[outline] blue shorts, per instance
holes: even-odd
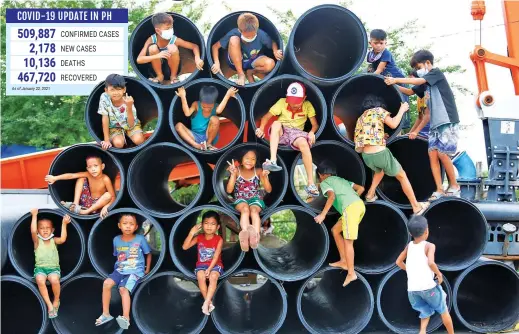
[[[449,155],[454,155],[457,150],[457,145],[459,137],[459,131],[458,124],[453,123],[449,123],[430,130],[429,134],[428,143],[428,151],[436,150],[441,153]]]
[[[192,133],[194,137],[195,142],[199,144],[203,142],[207,141],[207,137],[206,133],[197,133],[192,131]],[[219,134],[217,134],[212,143],[211,144],[211,145],[215,145],[218,141],[219,137]]]
[[[408,297],[410,302],[413,309],[420,312],[419,318],[423,319],[431,317],[435,312],[442,314],[449,310],[447,308],[446,298],[446,294],[443,290],[440,285],[438,285],[432,289],[421,291],[408,291]]]
[[[131,294],[137,285],[140,278],[140,277],[134,274],[127,275],[123,275],[116,270],[111,274],[110,273],[109,278],[113,280],[118,287],[119,288],[123,287],[127,289]]]
[[[243,71],[254,69],[254,64],[256,60],[265,55],[259,54],[258,56],[253,59],[242,59],[242,65]],[[236,71],[236,68],[230,57],[229,52],[227,55],[227,62],[230,68]]]
[[[209,265],[203,264],[198,266],[197,266],[194,271],[195,275],[197,275],[197,272],[202,270],[204,271],[208,269]],[[215,265],[212,269],[211,271],[215,271],[219,273],[221,275],[219,276],[223,275],[223,268],[218,265]]]

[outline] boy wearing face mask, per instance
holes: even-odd
[[[438,68],[433,67],[434,57],[432,53],[426,50],[420,50],[415,53],[411,60],[411,64],[415,69],[419,78],[398,78],[386,77],[385,81],[387,85],[398,84],[400,83],[418,85],[427,84],[430,88],[430,119],[429,148],[429,155],[432,173],[436,184],[436,190],[428,200],[432,201],[436,200],[446,195],[460,197],[460,187],[457,182],[454,167],[450,157],[456,153],[459,134],[458,124],[459,122],[459,117],[452,91],[443,73]],[[445,192],[442,183],[440,162],[443,164],[449,181],[449,187]]]
[[[277,60],[281,60],[283,56],[282,50],[279,49],[277,43],[270,38],[267,33],[259,28],[259,22],[256,16],[250,13],[243,13],[238,18],[237,23],[238,27],[231,30],[222,38],[212,46],[212,54],[214,61],[214,65],[210,68],[214,74],[220,73],[224,75],[221,71],[219,57],[219,49],[223,48],[228,50],[227,61],[231,69],[236,71],[238,75],[237,85],[244,86],[246,77],[250,84],[255,82],[254,74],[258,73],[265,74],[271,72],[275,65],[275,60],[264,55],[263,50],[263,46],[272,49],[274,56]]]
[[[155,83],[163,84],[165,79],[168,78],[172,84],[179,82],[178,75],[180,64],[180,56],[178,47],[182,47],[193,51],[196,66],[199,70],[203,69],[204,62],[200,57],[200,53],[199,46],[190,42],[185,41],[174,35],[173,22],[173,17],[167,13],[157,13],[152,17],[151,21],[156,33],[149,37],[146,41],[136,60],[137,64],[142,64],[151,63],[152,70],[154,77],[150,77],[149,80]]]

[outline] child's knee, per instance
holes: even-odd
[[[238,36],[232,36],[229,41],[229,45],[232,46],[236,46],[240,47],[241,45],[240,37]]]
[[[175,125],[175,128],[178,133],[179,132],[187,128],[185,126],[183,123],[179,122]]]
[[[250,207],[250,209],[251,215],[255,216],[259,216],[260,212],[261,212],[261,208],[258,208],[260,207],[253,205],[255,206]]]
[[[310,153],[310,147],[306,138],[301,137],[299,138],[298,138],[294,144],[298,147],[301,152],[305,154]]]
[[[264,57],[263,60],[263,64],[264,70],[268,72],[272,71],[272,70],[275,66],[275,62],[272,58],[266,57]]]
[[[174,44],[170,44],[167,46],[167,50],[171,53],[178,53],[179,51],[178,47]]]
[[[119,287],[119,291],[121,296],[129,296],[129,292],[127,288],[123,287]]]
[[[138,133],[134,135],[131,138],[134,143],[134,144],[139,145],[143,143],[145,139],[143,134],[142,133]]]
[[[281,135],[282,126],[281,122],[277,121],[274,121],[271,126],[271,134],[278,133]]]
[[[46,276],[42,275],[37,275],[35,279],[37,284],[40,285],[45,285],[47,278]]]
[[[250,214],[251,211],[249,206],[247,205],[245,206],[244,206],[239,210],[241,214],[248,214],[246,215]]]
[[[216,116],[211,116],[209,121],[210,123],[210,125],[217,126],[220,124],[220,121],[218,117]]]
[[[435,149],[436,150],[432,150],[428,152],[429,158],[432,159],[438,159],[438,151]]]
[[[335,234],[341,234],[342,232],[342,227],[340,223],[335,224],[332,228],[332,233]]]
[[[103,288],[106,289],[111,289],[115,284],[115,283],[112,279],[108,278],[103,282]]]
[[[125,143],[124,138],[123,136],[119,135],[112,139],[112,143],[114,147],[119,148],[123,148]]]
[[[59,276],[55,274],[52,274],[48,276],[48,279],[51,284],[51,285],[55,285],[60,283],[60,281]]]
[[[148,53],[151,55],[155,55],[159,53],[160,53],[159,47],[155,44],[153,44],[148,47]]]
[[[218,272],[212,271],[209,276],[209,281],[211,282],[215,282],[215,284],[218,280],[219,276],[220,276]]]

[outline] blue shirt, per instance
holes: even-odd
[[[367,62],[370,63],[373,69],[373,73],[377,69],[380,62],[386,62],[386,66],[384,70],[380,75],[386,76],[390,76],[396,78],[404,78],[404,75],[400,69],[396,64],[394,57],[388,49],[384,49],[381,55],[375,55],[373,51],[369,51],[367,58]]]
[[[117,257],[114,269],[123,275],[127,275],[134,274],[140,277],[144,276],[145,268],[145,263],[144,254],[149,254],[151,250],[146,240],[143,235],[137,234],[131,241],[127,242],[123,241],[121,235],[117,236],[113,239],[113,245],[114,251],[113,255]]]
[[[249,43],[245,42],[241,39],[241,48],[243,60],[250,60],[258,57],[261,53],[263,46],[271,49],[272,45],[272,40],[264,30],[258,29],[256,38],[253,42]],[[238,28],[235,28],[230,31],[223,37],[219,40],[222,48],[227,49],[231,37],[236,36],[241,37],[241,33]]]

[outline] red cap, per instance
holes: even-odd
[[[289,85],[289,86],[287,90],[286,98],[286,102],[290,104],[298,104],[302,103],[305,97],[306,90],[304,85],[298,82],[294,82]]]

